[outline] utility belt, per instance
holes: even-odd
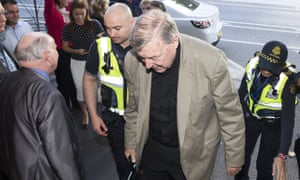
[[[246,111],[245,114],[244,113],[246,119],[250,119],[251,121],[251,119],[266,123],[271,124],[280,124],[281,119],[280,116],[280,112],[279,112],[276,114],[275,114],[276,112],[270,110],[266,110],[258,112],[256,113],[258,114],[252,114],[248,108],[245,108]],[[273,116],[269,115],[272,114]],[[263,117],[263,118],[261,117],[262,115]],[[266,118],[267,117],[269,118]]]
[[[275,125],[280,124],[281,118],[261,118],[253,116],[248,119],[252,119],[260,122],[266,123],[271,125]]]
[[[120,126],[120,125],[125,123],[124,117],[119,115],[119,114],[112,112],[106,108],[103,108],[106,110],[103,110],[101,114],[101,118],[102,118],[106,125],[116,127]]]
[[[261,119],[257,119],[260,121],[267,122],[265,123],[272,124],[279,124],[280,122],[280,118],[266,119],[268,118],[263,118]]]

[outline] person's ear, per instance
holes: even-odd
[[[172,43],[172,47],[175,49],[177,49],[177,48],[179,44],[179,40],[178,36],[175,36],[173,39]]]
[[[45,60],[47,64],[52,64],[52,60],[51,53],[50,51],[45,51],[44,54],[44,60]]]
[[[133,28],[135,24],[135,21],[137,21],[133,18],[131,18],[129,22],[131,26],[131,28]]]

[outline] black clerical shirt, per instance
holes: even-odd
[[[163,73],[152,72],[152,86],[151,93],[150,116],[150,137],[155,140],[164,145],[169,146],[178,146],[177,115],[177,94],[178,78],[179,66],[180,48],[178,46],[175,59],[173,64],[170,69]]]

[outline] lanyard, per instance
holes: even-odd
[[[254,92],[251,93],[251,96],[256,103],[261,93],[263,88],[265,87],[268,82],[269,78],[266,78],[263,83],[259,83],[258,88],[257,86],[254,91]],[[260,71],[254,81],[253,85],[256,86],[258,83],[258,81],[260,81],[261,74]]]

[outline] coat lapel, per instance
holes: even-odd
[[[192,74],[190,70],[189,63],[186,63],[187,59],[181,55],[188,53],[183,53],[184,49],[184,45],[182,44],[181,43],[180,67],[178,83],[177,100],[177,116],[178,134],[180,146],[182,146],[184,141],[184,138],[187,126],[187,123],[189,119],[189,112],[191,99],[192,89],[193,86],[190,84],[194,82],[189,81],[194,78],[192,78]]]
[[[145,67],[142,65],[139,66],[141,72],[142,70],[143,72],[144,73],[140,73],[139,84],[140,84],[139,99],[140,97],[139,104],[139,110],[143,109],[141,110],[143,111],[139,111],[138,116],[138,120],[143,120],[145,121],[140,121],[136,124],[138,124],[138,133],[139,133],[137,137],[141,137],[141,142],[145,142],[139,145],[142,146],[138,148],[144,149],[143,148],[143,147],[146,142],[148,137],[149,127],[150,108],[151,94],[151,73],[146,73]]]
[[[140,90],[139,94],[140,99],[141,100],[139,101],[143,103],[138,104],[143,107],[139,109],[144,109],[147,111],[144,111],[146,116],[146,114],[149,114],[150,101],[151,91],[151,73],[148,73],[144,72],[146,73],[141,73],[140,82]],[[145,69],[143,66],[142,69],[143,67],[145,71]]]

